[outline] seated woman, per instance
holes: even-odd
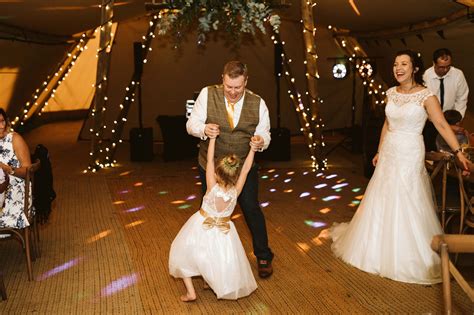
[[[31,161],[29,149],[23,138],[15,132],[10,131],[10,125],[5,110],[0,107],[0,167],[4,173],[8,174],[9,182],[5,196],[4,208],[0,212],[0,228],[6,227],[19,228],[23,228],[30,225],[23,210],[25,190],[24,179],[26,176],[27,167],[31,165]]]
[[[9,177],[7,173],[6,174],[4,170],[0,171],[0,214],[1,214],[4,204],[6,191],[8,187],[9,183]]]

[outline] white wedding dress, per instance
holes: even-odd
[[[206,225],[204,215],[198,210],[188,220],[181,229],[171,245],[169,260],[169,271],[171,275],[177,278],[200,276],[207,282],[219,299],[236,299],[247,296],[257,288],[257,284],[253,275],[248,259],[233,222],[228,220],[228,230],[225,226],[226,234],[218,226]],[[237,191],[233,188],[226,192],[217,184],[204,196],[201,209],[209,216],[215,218],[223,218],[230,217],[236,205],[237,197]],[[221,212],[215,208],[218,198],[227,205]]]
[[[368,185],[363,200],[350,223],[335,224],[330,230],[330,235],[333,240],[332,249],[336,256],[348,263],[364,271],[402,282],[425,284],[441,283],[440,264],[439,256],[430,247],[432,236],[443,233],[436,213],[431,182],[425,167],[425,152],[423,138],[421,134],[427,118],[427,114],[423,105],[425,99],[433,94],[426,89],[410,94],[401,94],[393,87],[387,91],[388,102],[385,111],[388,122],[388,130],[383,140],[376,169]]]

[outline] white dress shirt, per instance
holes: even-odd
[[[461,113],[462,117],[464,117],[466,111],[468,98],[469,89],[466,80],[462,71],[456,68],[451,66],[447,74],[443,77],[439,77],[434,70],[434,66],[433,66],[426,70],[423,76],[426,85],[434,95],[436,95],[440,101],[440,79],[443,78],[444,90],[444,104],[442,109],[443,111],[455,109]]]
[[[195,103],[190,116],[186,124],[187,133],[203,140],[208,139],[204,132],[207,116],[208,88],[204,87],[201,91]],[[263,150],[267,149],[271,140],[270,131],[270,125],[269,112],[265,102],[261,97],[260,99],[259,122],[253,135],[259,135],[263,138],[264,142]],[[244,94],[238,102],[234,106],[234,111],[233,118],[234,126],[237,126],[239,121],[243,105],[243,101],[245,96],[245,91]],[[226,97],[225,99],[224,97],[227,109],[229,107]]]

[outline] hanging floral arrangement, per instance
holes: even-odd
[[[259,0],[236,0],[232,1],[214,0],[176,0],[169,2],[171,9],[162,11],[160,21],[157,27],[159,35],[169,34],[170,33],[178,37],[185,31],[197,25],[198,33],[198,44],[202,44],[205,40],[205,34],[214,31],[223,30],[235,37],[239,37],[241,33],[247,33],[255,35],[257,30],[266,34],[265,23],[269,23],[273,30],[278,33],[280,22],[280,17],[272,12],[269,1]]]

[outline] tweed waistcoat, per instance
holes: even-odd
[[[259,96],[248,90],[245,91],[240,119],[234,129],[231,128],[227,118],[227,113],[224,95],[223,85],[208,86],[207,116],[206,123],[211,123],[218,124],[220,128],[220,134],[216,141],[215,158],[218,160],[228,154],[235,154],[243,161],[247,155],[250,149],[249,142],[254,133],[259,122],[260,100]],[[201,167],[206,168],[207,154],[209,139],[200,142],[199,157],[199,163]]]

